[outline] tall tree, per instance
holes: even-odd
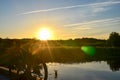
[[[108,42],[110,46],[115,47],[119,47],[120,45],[120,37],[119,33],[115,32],[112,32],[109,37]]]

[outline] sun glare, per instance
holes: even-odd
[[[47,40],[51,38],[51,34],[49,30],[45,28],[44,28],[40,30],[38,34],[38,38],[41,40]]]

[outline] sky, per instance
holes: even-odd
[[[49,29],[51,31],[52,35],[51,39],[71,39],[87,37],[89,38],[108,39],[110,33],[112,32],[116,32],[120,33],[120,0],[0,0],[0,38],[37,38],[37,34],[40,30],[41,28],[45,27]]]

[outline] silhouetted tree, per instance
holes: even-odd
[[[120,46],[120,37],[119,33],[115,32],[112,32],[110,35],[108,40],[108,44],[113,47],[117,47]]]

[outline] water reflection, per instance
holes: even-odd
[[[107,60],[107,64],[111,67],[109,68],[113,71],[119,71],[120,69],[120,60],[110,60],[108,62]]]
[[[113,65],[111,70],[111,66],[109,68],[108,64],[109,66],[109,62],[101,61],[99,62],[94,62],[78,63],[74,63],[70,64],[64,63],[47,63],[48,67],[48,80],[119,80],[120,78],[120,71],[115,72],[111,71],[114,70],[114,71],[117,70],[118,70],[118,66],[117,65],[117,69],[116,68],[116,66],[114,66]],[[57,70],[57,77],[55,77],[56,75],[55,70]],[[118,63],[114,64],[116,65]]]

